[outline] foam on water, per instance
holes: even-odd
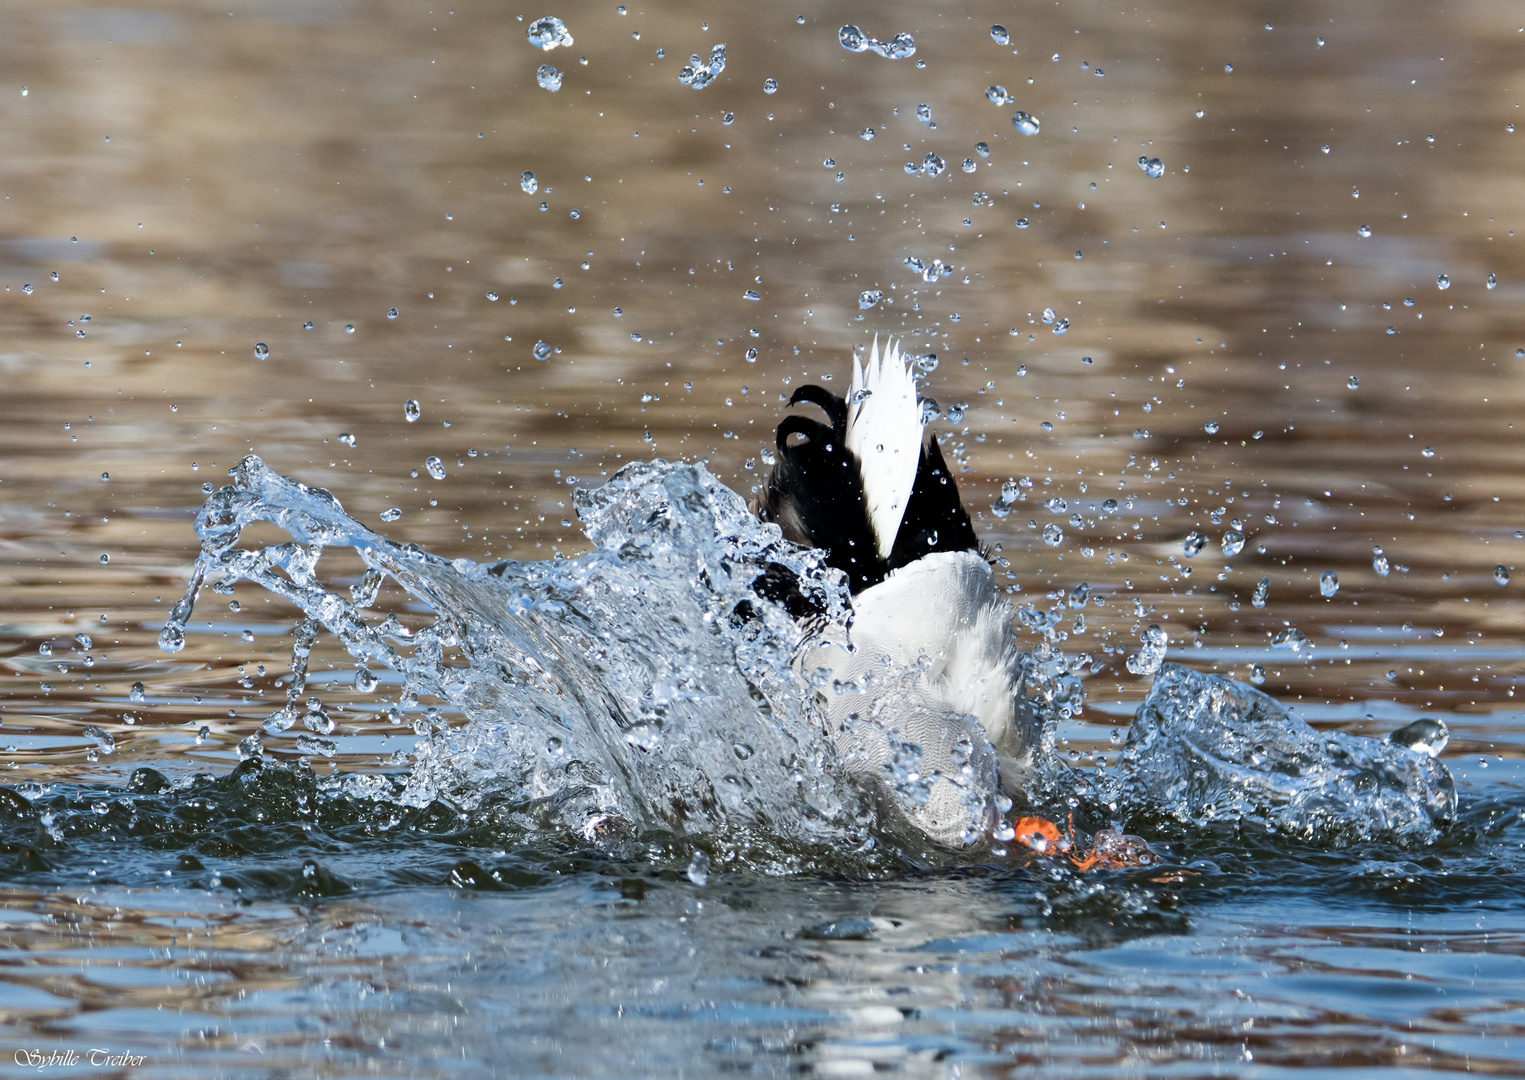
[[[579,558],[485,565],[395,544],[347,515],[332,494],[280,477],[251,455],[204,505],[195,523],[202,546],[185,598],[172,609],[160,645],[176,651],[203,582],[224,593],[246,578],[300,607],[286,704],[263,725],[272,734],[304,720],[303,753],[333,754],[332,721],[303,695],[307,658],[321,626],[360,661],[396,670],[405,683],[392,713],[410,715],[420,739],[402,781],[354,775],[333,780],[334,792],[422,807],[441,801],[470,813],[503,798],[536,801],[539,821],[596,842],[658,833],[710,838],[732,858],[758,844],[758,864],[787,865],[789,850],[866,851],[888,838],[897,850],[919,852],[917,792],[929,783],[920,755],[936,748],[896,744],[894,729],[883,731],[887,784],[865,785],[847,765],[827,721],[829,696],[799,669],[805,645],[839,638],[852,619],[846,580],[815,552],[788,543],[700,464],[633,463],[573,500],[593,550]],[[1426,843],[1455,815],[1455,795],[1443,764],[1400,746],[1313,731],[1264,695],[1227,680],[1166,665],[1134,724],[1119,775],[1074,772],[1053,751],[1054,725],[1082,708],[1081,675],[1091,659],[1063,654],[1051,631],[1058,621],[1024,608],[1020,620],[1043,637],[1032,655],[1017,655],[1023,704],[1038,735],[1026,792],[1011,793],[1024,808],[1079,808],[1112,825],[1119,813],[1205,823],[1230,819],[1325,845],[1362,837]],[[993,769],[969,765],[957,786],[968,821],[949,834],[980,850],[1011,833]],[[369,611],[388,577],[431,609],[436,621],[418,630]],[[347,597],[322,584],[316,565],[327,547],[353,547],[369,570]],[[973,721],[959,729],[959,761],[986,764],[994,755]],[[243,527],[272,522],[292,540],[247,550],[236,546]],[[468,719],[454,728],[418,701],[436,698]],[[239,745],[246,758],[263,753],[259,732]],[[886,791],[906,805],[885,806]]]

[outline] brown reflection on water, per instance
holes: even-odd
[[[401,508],[387,534],[451,556],[536,558],[581,550],[569,489],[650,454],[700,457],[746,495],[786,395],[803,381],[843,376],[849,351],[886,332],[939,359],[925,390],[965,418],[943,423],[969,501],[1027,603],[1087,581],[1100,599],[1070,640],[1102,663],[1090,693],[1108,727],[1143,690],[1121,661],[1149,620],[1170,629],[1174,655],[1243,677],[1263,663],[1268,691],[1305,704],[1375,700],[1488,717],[1479,742],[1515,745],[1510,698],[1521,671],[1519,586],[1494,583],[1521,550],[1522,255],[1517,13],[1509,3],[1285,5],[1268,17],[1199,2],[1041,8],[828,5],[805,16],[768,8],[566,9],[575,45],[546,54],[530,48],[516,14],[483,2],[440,8],[239,2],[228,10],[4,7],[0,240],[0,693],[7,732],[44,734],[6,756],[58,777],[180,753],[222,762],[277,695],[288,613],[243,592],[234,622],[166,658],[152,640],[192,554],[192,508],[245,452],[335,493],[364,520]],[[848,20],[879,36],[913,31],[916,61],[845,53],[834,31]],[[730,60],[717,84],[696,93],[675,80],[685,57],[723,40]],[[1003,482],[1028,475],[1036,484],[1005,518],[987,511]],[[91,763],[80,729],[92,722],[116,734],[117,756]],[[1314,659],[1268,648],[1271,635],[1294,625],[1310,637]],[[1237,518],[1249,545],[1227,560],[1216,545]],[[952,272],[929,284],[903,262],[944,259]],[[904,172],[931,151],[947,163],[936,179]],[[566,73],[555,95],[533,82],[546,61]],[[1042,121],[1030,139],[1011,128],[1016,107]],[[1188,561],[1181,543],[1196,528],[1209,544]],[[1318,594],[1323,570],[1340,575],[1334,599]],[[384,733],[360,704],[354,731]],[[446,463],[443,483],[422,471],[431,453]],[[1137,168],[1139,155],[1163,160],[1159,180]],[[1015,35],[1003,48],[986,33],[999,20]],[[883,289],[885,301],[860,312],[862,290]],[[1270,578],[1266,608],[1249,603],[1260,578]],[[1384,578],[1371,567],[1378,545],[1394,567]]]

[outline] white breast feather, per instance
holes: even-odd
[[[868,510],[881,558],[890,554],[913,488],[922,446],[923,422],[911,373],[904,362],[898,343],[888,339],[882,355],[876,338],[866,366],[860,364],[855,356],[845,442],[859,462]]]

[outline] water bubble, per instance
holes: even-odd
[[[870,289],[861,292],[858,299],[858,305],[861,310],[867,310],[872,308],[878,304],[883,298],[883,291],[879,289]]]
[[[778,88],[778,84],[776,79],[769,77],[764,80],[763,87],[763,92],[769,95],[774,94]]]
[[[536,78],[538,85],[547,90],[553,92],[560,91],[564,74],[549,63],[538,67],[536,74]]]
[[[528,31],[528,42],[546,52],[561,46],[571,46],[575,41],[560,18],[547,16],[537,19],[530,24]]]
[[[1207,542],[1207,537],[1200,532],[1193,530],[1188,535],[1183,542],[1183,552],[1186,557],[1193,557],[1203,549]]]
[[[537,340],[532,352],[536,360],[544,362],[552,356],[552,347],[547,343],[542,340]]]
[[[1009,103],[1012,99],[1009,93],[1004,86],[997,85],[993,85],[986,88],[985,94],[990,103],[997,106],[1001,106]]]
[[[534,173],[530,171],[526,171],[521,174],[520,185],[522,190],[526,193],[533,194],[538,188],[538,181]]]
[[[1490,274],[1485,281],[1486,289],[1491,290],[1496,289],[1498,283],[1496,274]]]
[[[1003,46],[1010,43],[1010,35],[1006,28],[1001,24],[992,25],[989,31],[991,39],[996,43]]]
[[[265,343],[261,342],[254,345],[254,355],[257,360],[265,360],[269,354],[269,348]]]
[[[1320,594],[1326,598],[1332,598],[1340,588],[1337,573],[1333,571],[1323,571],[1320,577]]]
[[[445,469],[443,463],[439,457],[435,456],[429,456],[425,462],[425,466],[430,476],[437,480],[443,480],[446,475]]]
[[[1018,111],[1013,115],[1012,120],[1014,129],[1024,135],[1029,136],[1037,134],[1040,129],[1040,121],[1024,111]]]
[[[1164,166],[1160,158],[1151,158],[1144,156],[1140,156],[1137,163],[1139,167],[1149,178],[1158,178],[1164,175]]]
[[[1244,534],[1236,530],[1230,530],[1225,532],[1221,540],[1221,547],[1225,557],[1231,558],[1239,554],[1245,546],[1246,538]]]
[[[1451,283],[1448,275],[1443,273],[1437,277],[1437,287],[1441,290],[1445,290],[1449,288]]]
[[[402,515],[401,509],[396,507],[391,507],[382,511],[379,515],[382,521],[390,523],[398,520]]]
[[[1045,543],[1049,546],[1058,546],[1063,540],[1063,532],[1057,525],[1050,523],[1043,528],[1042,533],[1042,537]]]
[[[1264,608],[1267,602],[1270,584],[1269,577],[1262,577],[1258,582],[1252,596],[1252,605],[1257,608]]]
[[[1299,654],[1308,644],[1308,640],[1304,634],[1294,626],[1278,632],[1273,636],[1271,644],[1273,648],[1286,649]]]
[[[1367,225],[1361,225],[1357,231],[1359,237],[1366,238],[1370,238],[1372,235],[1372,229]]]
[[[416,422],[419,418],[421,414],[421,407],[419,403],[416,399],[407,399],[404,404],[404,413],[406,421],[410,423]]]
[[[1501,586],[1509,584],[1510,580],[1510,573],[1506,566],[1500,564],[1495,566],[1493,573],[1494,578],[1497,584]]]

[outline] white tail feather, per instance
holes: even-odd
[[[884,352],[880,352],[876,335],[866,368],[855,355],[846,433],[847,447],[858,459],[868,509],[880,556],[887,557],[892,549],[913,488],[921,454],[923,423],[913,380],[896,341],[887,340]]]

